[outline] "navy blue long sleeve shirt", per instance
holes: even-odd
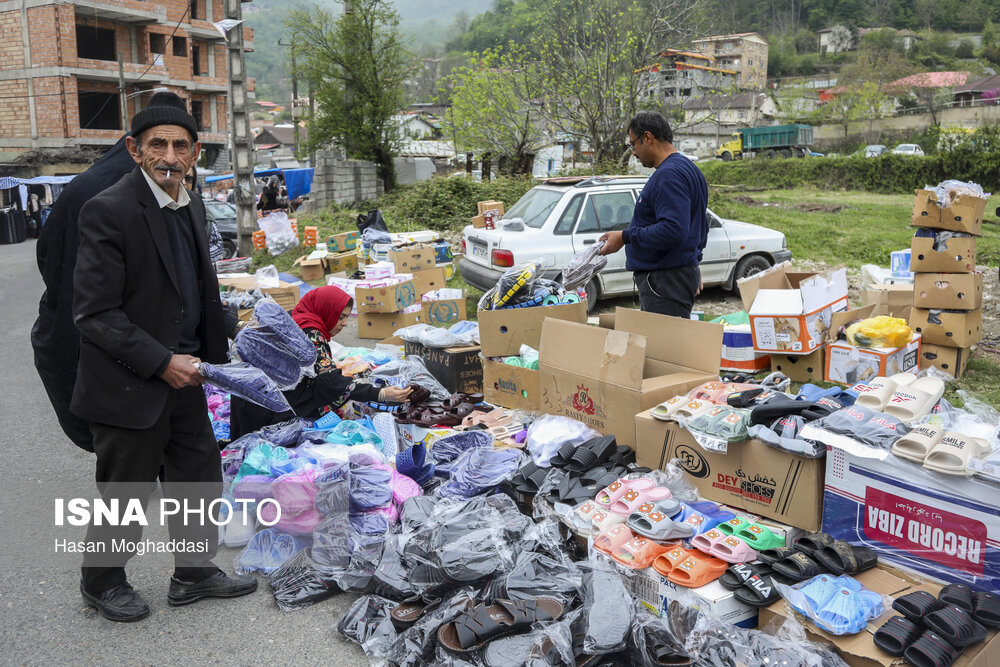
[[[677,152],[663,160],[650,177],[639,196],[630,225],[623,233],[626,255],[626,268],[631,271],[647,271],[677,268],[701,261],[709,229],[706,211],[708,196],[707,182],[699,169],[686,157]]]

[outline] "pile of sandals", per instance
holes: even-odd
[[[410,399],[408,409],[396,413],[396,422],[402,424],[413,424],[426,428],[432,428],[437,426],[452,427],[462,425],[464,420],[469,417],[475,412],[491,412],[493,408],[480,405],[485,397],[480,393],[454,393],[447,399],[443,401],[435,401],[430,399],[429,392],[422,388],[424,393],[414,392]]]

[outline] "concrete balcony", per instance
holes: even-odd
[[[166,23],[166,12],[164,8],[158,7],[153,3],[134,0],[75,0],[73,4],[77,15],[131,25],[144,25],[160,23]]]

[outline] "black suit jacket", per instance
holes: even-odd
[[[163,409],[170,387],[155,373],[175,350],[180,336],[182,306],[173,255],[162,212],[139,167],[85,204],[78,219],[79,247],[74,276],[73,319],[81,333],[80,361],[70,409],[83,419],[136,430],[153,426]],[[196,356],[210,363],[226,362],[226,341],[217,280],[209,257],[204,204],[194,196],[188,206],[192,219],[200,270],[199,283],[202,299],[201,323],[198,330],[201,346]]]

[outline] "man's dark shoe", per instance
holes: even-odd
[[[252,593],[257,589],[258,583],[255,577],[248,575],[230,577],[219,569],[215,574],[202,581],[195,583],[187,583],[171,577],[168,595],[168,604],[172,606],[179,606],[189,604],[208,597],[229,598],[237,597]]]
[[[139,594],[126,582],[115,586],[96,595],[91,594],[86,591],[81,582],[80,591],[85,601],[96,609],[100,615],[109,620],[119,622],[133,622],[146,618],[150,612],[149,607]]]

